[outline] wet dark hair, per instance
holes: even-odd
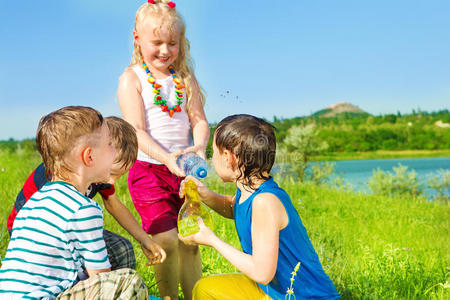
[[[237,157],[240,174],[237,179],[245,179],[245,183],[254,190],[254,183],[252,178],[263,179],[270,179],[263,173],[269,173],[274,163],[276,150],[275,127],[263,119],[249,115],[243,114],[240,114],[227,117],[219,122],[215,131],[215,144],[220,152],[226,149],[230,151]]]

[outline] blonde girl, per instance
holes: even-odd
[[[164,263],[153,267],[161,296],[165,299],[178,299],[178,286],[180,282],[185,299],[191,299],[192,287],[201,276],[201,258],[198,246],[189,246],[179,242],[177,232],[177,215],[182,203],[178,193],[181,181],[185,175],[176,164],[177,157],[184,152],[194,152],[204,158],[206,146],[209,138],[209,128],[203,109],[205,98],[193,72],[189,50],[189,43],[185,35],[186,27],[173,2],[162,0],[150,0],[139,8],[136,14],[134,32],[134,50],[131,63],[120,79],[118,91],[119,104],[124,118],[136,128],[139,147],[138,159],[130,170],[128,181],[131,196],[136,209],[141,216],[143,229],[166,251],[167,257]]]

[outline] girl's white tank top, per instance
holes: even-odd
[[[159,105],[154,104],[155,93],[153,93],[153,87],[147,80],[148,76],[143,68],[135,64],[132,68],[138,77],[140,81],[142,89],[141,96],[143,100],[145,113],[146,131],[161,147],[170,153],[189,147],[192,143],[190,127],[190,122],[186,110],[186,102],[187,100],[186,93],[184,93],[185,97],[181,106],[181,112],[175,112],[171,118],[168,112],[163,112]],[[171,75],[164,79],[157,79],[156,82],[161,85],[160,92],[163,99],[167,101],[167,105],[171,107],[177,104],[177,100],[175,96],[175,84]],[[139,148],[137,160],[158,164],[162,163],[150,157],[143,151]]]

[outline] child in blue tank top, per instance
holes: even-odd
[[[212,163],[219,177],[225,182],[235,182],[237,187],[236,196],[220,195],[210,190],[201,182],[190,176],[185,180],[195,180],[199,194],[202,201],[224,217],[235,219],[236,228],[243,252],[220,240],[199,218],[200,232],[181,239],[187,243],[196,243],[214,247],[243,274],[225,274],[207,277],[198,281],[193,290],[193,299],[286,299],[290,294],[292,299],[338,299],[339,295],[330,279],[325,273],[298,214],[286,192],[278,186],[269,175],[275,159],[276,146],[274,127],[262,119],[247,115],[233,115],[222,120],[218,125],[214,135]],[[296,273],[292,282],[292,272]]]

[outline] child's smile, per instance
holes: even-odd
[[[158,58],[162,63],[166,63],[169,59],[171,57],[167,56],[157,56],[157,60]]]
[[[178,56],[179,50],[179,32],[172,32],[158,20],[154,20],[154,18],[149,18],[144,21],[144,25],[139,27],[135,33],[135,41],[140,47],[145,62],[149,67],[153,74],[158,78],[165,77],[169,75],[168,67],[174,63]]]

